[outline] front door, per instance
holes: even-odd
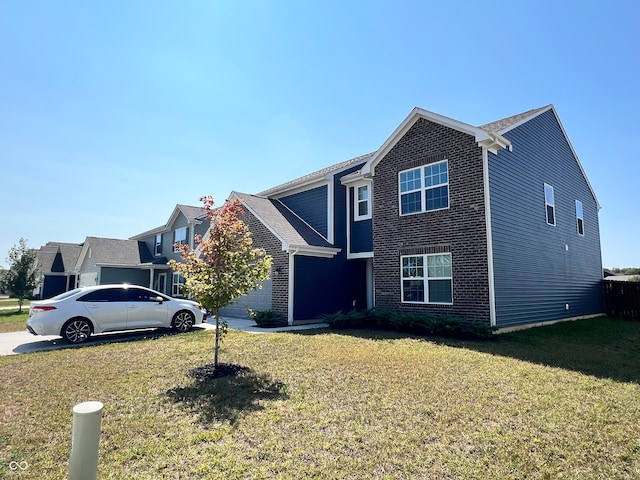
[[[167,276],[166,273],[159,273],[157,277],[155,290],[156,290],[161,293],[166,294],[166,280]]]

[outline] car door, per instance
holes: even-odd
[[[144,289],[135,287],[130,287],[126,289],[127,329],[159,327],[165,327],[169,326],[168,318],[168,308],[166,302],[157,302],[158,294],[154,292]]]
[[[106,331],[122,330],[127,328],[127,312],[124,294],[124,289],[115,287],[92,291],[81,297],[78,300],[83,306],[92,321],[97,332]]]

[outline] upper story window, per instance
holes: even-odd
[[[401,256],[401,277],[402,303],[452,304],[452,263],[451,254],[431,254],[425,255]]]
[[[577,233],[580,235],[584,235],[584,225],[583,206],[582,202],[576,199],[575,203],[576,215],[576,219]]]
[[[556,225],[555,216],[554,188],[546,183],[544,185],[545,198],[546,216],[546,220],[547,224],[555,226]]]
[[[176,244],[182,245],[187,244],[187,227],[181,227],[183,228],[179,228],[174,231],[174,252],[177,251]]]
[[[403,171],[399,173],[400,207],[400,214],[405,215],[430,211],[445,209],[449,207],[449,192],[448,161],[446,160],[417,168]]]
[[[162,234],[157,234],[155,237],[155,241],[154,256],[158,256],[162,254]]]
[[[363,184],[355,187],[354,206],[354,220],[356,221],[363,220],[371,218],[371,203],[370,196],[371,198],[370,184]]]

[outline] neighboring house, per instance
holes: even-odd
[[[149,286],[155,266],[154,259],[145,243],[133,240],[128,240],[92,237],[87,237],[82,247],[76,266],[78,274],[78,287],[109,284],[127,283],[134,285]]]
[[[78,273],[76,269],[76,265],[82,249],[82,246],[78,244],[55,242],[49,242],[37,250],[35,266],[42,273],[40,288],[33,294],[39,298],[49,298],[77,287]]]
[[[170,258],[180,259],[180,254],[174,251],[174,243],[183,243],[194,247],[194,238],[196,234],[205,234],[209,222],[204,219],[205,209],[178,204],[165,225],[125,240],[95,237],[87,237],[82,244],[76,244],[49,242],[38,251],[37,264],[43,274],[43,283],[37,294],[42,298],[48,298],[76,287],[120,283],[127,283],[149,287],[173,296],[181,296],[184,279],[170,270],[167,263]]]
[[[451,315],[500,327],[508,327],[603,314],[602,271],[598,217],[599,203],[553,106],[549,105],[478,127],[418,108],[414,109],[377,151],[333,166],[254,195],[233,192],[230,197],[242,199],[255,245],[266,249],[273,258],[272,275],[258,298],[258,290],[239,300],[236,314],[247,307],[276,310],[291,323],[317,318],[319,314],[369,307],[405,312]]]
[[[195,235],[203,236],[208,229],[209,221],[205,218],[206,210],[201,207],[197,207],[178,204],[174,209],[166,224],[131,237],[130,241],[137,241],[145,245],[152,257],[151,262],[152,266],[149,270],[149,281],[147,286],[163,293],[178,297],[183,295],[182,288],[184,281],[182,276],[170,270],[167,263],[170,259],[180,260],[180,253],[175,248],[175,244],[188,244],[191,248],[195,248]]]

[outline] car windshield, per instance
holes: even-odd
[[[72,296],[82,290],[77,288],[60,294],[56,296],[50,298],[50,300],[62,300]]]

